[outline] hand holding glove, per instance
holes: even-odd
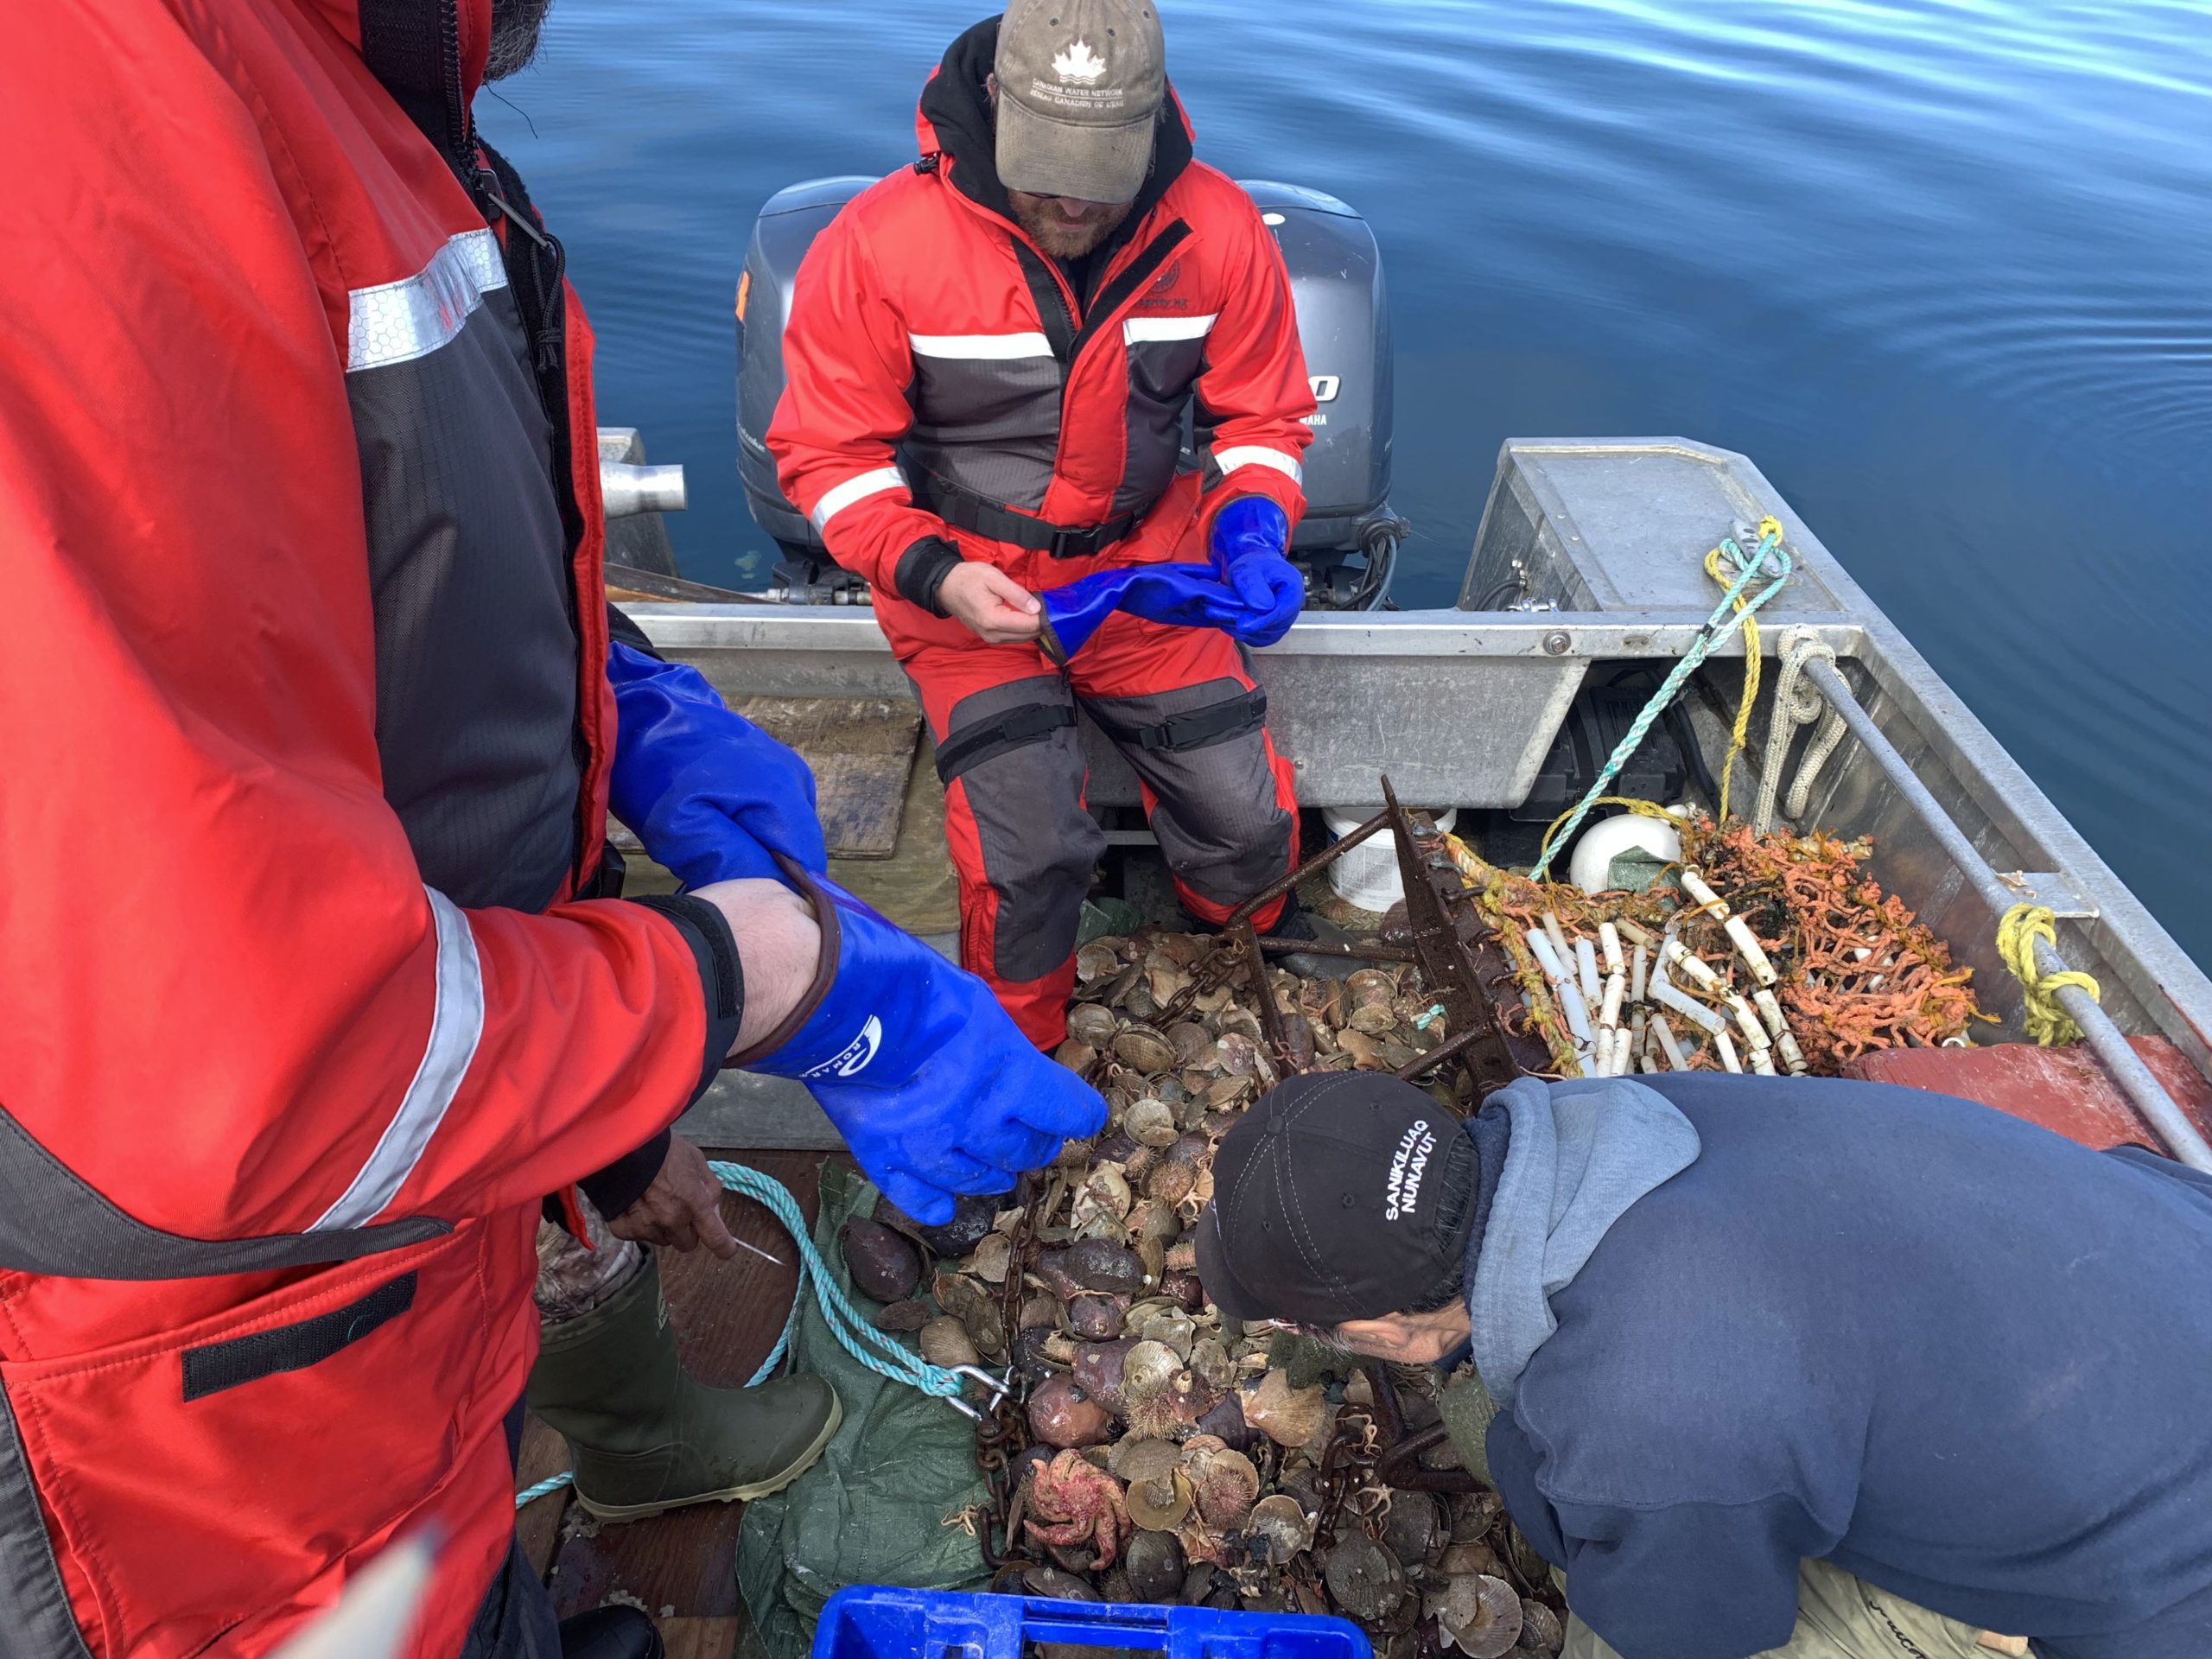
[[[1039,643],[1054,660],[1064,663],[1080,651],[1112,613],[1119,609],[1151,621],[1180,626],[1217,627],[1249,644],[1268,645],[1283,638],[1304,602],[1304,580],[1283,554],[1288,534],[1288,519],[1278,505],[1262,497],[1242,497],[1217,513],[1211,534],[1208,566],[1173,563],[1140,565],[1099,571],[1043,594],[1046,627]]]
[[[1045,626],[1039,642],[1048,656],[1062,664],[1083,649],[1110,614],[1118,609],[1157,623],[1222,628],[1235,634],[1249,617],[1248,607],[1207,567],[1185,563],[1152,563],[1098,571],[1042,594]]]
[[[826,850],[816,812],[813,779],[801,757],[731,710],[696,669],[666,662],[618,639],[610,645],[607,670],[617,704],[618,730],[610,785],[610,808],[638,836],[649,855],[691,887],[737,878],[785,879],[772,855],[781,854],[817,874],[826,868]]]
[[[984,985],[842,891],[791,867],[784,872],[814,905],[823,946],[816,987],[783,1028],[729,1065],[803,1082],[845,1139],[863,1170],[893,1203],[924,1224],[941,1224],[953,1214],[955,1194],[1008,1192],[1019,1173],[1050,1163],[1065,1138],[1091,1135],[1104,1123],[1105,1104],[1096,1090],[1028,1043]]]
[[[1304,579],[1286,557],[1290,531],[1287,513],[1276,502],[1262,496],[1244,496],[1229,503],[1216,514],[1208,543],[1211,563],[1222,579],[1238,596],[1248,613],[1243,624],[1230,630],[1243,642],[1257,645],[1273,645],[1285,636],[1304,602]]]

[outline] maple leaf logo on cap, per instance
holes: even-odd
[[[1087,85],[1095,84],[1104,75],[1107,67],[1103,60],[1096,55],[1085,41],[1078,38],[1066,51],[1055,54],[1052,67],[1063,81]]]

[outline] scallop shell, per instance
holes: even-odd
[[[1078,950],[1076,959],[1077,982],[1088,986],[1118,972],[1123,965],[1117,948],[1122,941],[1109,938],[1095,940]]]
[[[1249,1010],[1240,1006],[1224,1010],[1214,1023],[1218,1036],[1240,1035],[1256,1044],[1263,1039],[1264,1029],[1258,1017]]]
[[[1125,1497],[1129,1519],[1135,1526],[1147,1531],[1170,1532],[1179,1526],[1191,1511],[1195,1499],[1192,1482],[1178,1468],[1163,1477],[1131,1484]]]
[[[886,1332],[910,1333],[918,1332],[935,1314],[926,1303],[918,1300],[909,1299],[887,1304],[880,1310],[871,1322],[875,1329]]]
[[[1403,1570],[1393,1554],[1356,1529],[1342,1532],[1323,1558],[1324,1579],[1337,1605],[1357,1619],[1373,1622],[1387,1618],[1402,1601],[1405,1592]]]
[[[1126,1133],[1144,1147],[1159,1148],[1173,1146],[1180,1132],[1174,1114],[1166,1102],[1149,1096],[1133,1102],[1123,1116],[1122,1126]]]
[[[1504,1568],[1496,1551],[1481,1540],[1451,1543],[1436,1561],[1436,1570],[1448,1577],[1484,1574],[1503,1577]]]
[[[1425,1491],[1392,1491],[1389,1510],[1383,1518],[1382,1541],[1409,1570],[1424,1565],[1447,1543],[1448,1526],[1440,1502],[1433,1495]]]
[[[1168,1440],[1131,1436],[1123,1438],[1112,1447],[1109,1460],[1109,1471],[1126,1481],[1135,1482],[1163,1478],[1182,1465],[1183,1448]]]
[[[1122,1168],[1112,1163],[1102,1163],[1092,1169],[1073,1202],[1071,1218],[1078,1227],[1102,1215],[1109,1216],[1117,1224],[1128,1213],[1134,1197]]]
[[[1078,1076],[1087,1078],[1097,1064],[1098,1052],[1096,1047],[1071,1036],[1059,1046],[1052,1056],[1057,1062]]]
[[[1381,1039],[1355,1027],[1348,1027],[1337,1034],[1340,1051],[1350,1056],[1357,1069],[1372,1070],[1381,1068],[1383,1044]]]
[[[1454,1577],[1437,1600],[1433,1615],[1446,1640],[1470,1659],[1500,1659],[1515,1646],[1525,1620],[1519,1596],[1506,1580],[1487,1575]]]
[[[1170,1026],[1165,1033],[1175,1052],[1179,1067],[1202,1066],[1213,1052],[1215,1037],[1198,1022],[1185,1020]]]
[[[1202,1098],[1207,1111],[1230,1111],[1242,1107],[1258,1093],[1257,1085],[1249,1075],[1224,1075],[1208,1085]]]
[[[1247,1422],[1287,1448],[1307,1445],[1319,1434],[1325,1421],[1328,1407],[1321,1387],[1293,1388],[1287,1372],[1270,1368],[1255,1386],[1245,1390],[1241,1402]]]
[[[1346,976],[1344,982],[1344,1003],[1348,1010],[1379,1003],[1386,1007],[1397,996],[1398,988],[1395,976],[1382,969],[1368,968],[1356,970]]]
[[[1130,1236],[1136,1240],[1156,1239],[1165,1244],[1172,1244],[1182,1232],[1181,1222],[1172,1205],[1147,1197],[1134,1205],[1126,1220]]]
[[[1133,1592],[1138,1599],[1152,1604],[1176,1600],[1185,1579],[1186,1567],[1180,1547],[1171,1532],[1139,1531],[1128,1541],[1124,1552],[1124,1566]]]
[[[1148,1026],[1141,1024],[1129,1027],[1113,1039],[1112,1049],[1117,1058],[1139,1071],[1149,1075],[1165,1071],[1175,1065],[1175,1051],[1161,1033]]]
[[[942,1315],[922,1325],[918,1339],[923,1357],[933,1365],[947,1369],[979,1363],[981,1357],[964,1325],[958,1319]]]
[[[1558,1613],[1542,1602],[1523,1597],[1521,1602],[1524,1621],[1516,1645],[1549,1655],[1558,1655],[1563,1649],[1565,1631]]]
[[[1393,1031],[1399,1025],[1395,1010],[1388,1003],[1370,1003],[1355,1007],[1346,1021],[1347,1029],[1380,1037]]]
[[[1171,1313],[1158,1313],[1148,1317],[1135,1332],[1141,1340],[1159,1343],[1177,1355],[1178,1360],[1188,1363],[1195,1338],[1195,1326],[1188,1315],[1179,1311]]]
[[[1294,1497],[1279,1491],[1260,1500],[1252,1509],[1246,1524],[1247,1534],[1261,1547],[1269,1564],[1281,1567],[1313,1545],[1314,1535],[1313,1521]]]
[[[1066,1024],[1069,1040],[1087,1045],[1093,1049],[1102,1051],[1111,1046],[1120,1023],[1110,1010],[1093,1003],[1078,1003],[1070,1009]]]

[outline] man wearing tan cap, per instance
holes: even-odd
[[[1061,1041],[1081,905],[1106,840],[1084,807],[1078,703],[1131,761],[1184,906],[1214,925],[1295,862],[1296,812],[1289,765],[1274,753],[1243,647],[1277,640],[1297,613],[1304,587],[1282,553],[1302,505],[1300,460],[1313,407],[1280,250],[1244,192],[1192,156],[1191,130],[1166,77],[1161,24],[1149,0],[1018,0],[954,41],[919,100],[919,160],[856,198],[815,242],[799,273],[784,348],[789,385],[768,436],[785,493],[810,515],[833,556],[871,583],[880,624],[918,691],[935,738],[963,905],[963,958],[1040,1046]],[[1279,899],[1255,918],[1263,929],[1289,921]],[[1194,459],[1184,458],[1185,415],[1194,422]]]

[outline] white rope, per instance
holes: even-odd
[[[1834,665],[1834,652],[1811,628],[1794,626],[1783,631],[1779,642],[1780,674],[1771,707],[1753,823],[1757,834],[1768,834],[1775,822],[1777,800],[1796,727],[1818,722],[1818,728],[1806,751],[1783,806],[1790,820],[1802,819],[1820,772],[1847,733],[1842,715],[1832,709],[1803,671],[1807,662],[1816,658]]]

